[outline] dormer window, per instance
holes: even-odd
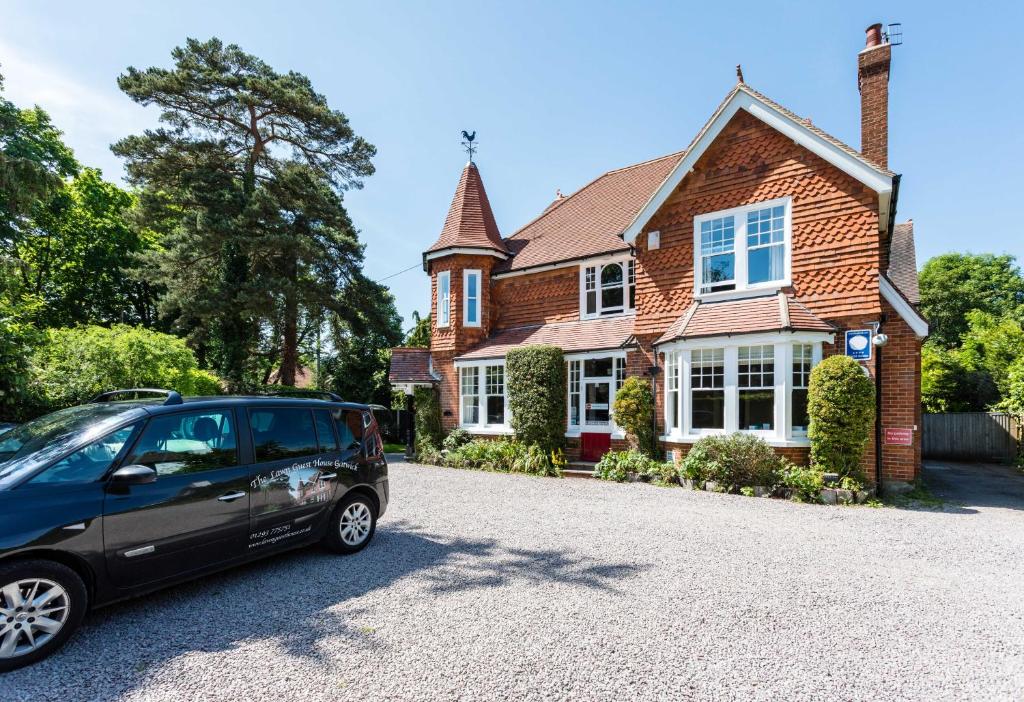
[[[694,219],[695,251],[695,290],[698,297],[721,296],[766,288],[775,289],[789,284],[791,228],[790,197],[698,216]]]
[[[633,258],[625,258],[598,265],[581,265],[581,318],[592,318],[622,314],[635,311],[635,264]]]

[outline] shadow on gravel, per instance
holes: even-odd
[[[82,631],[57,654],[39,664],[4,676],[15,700],[38,698],[29,691],[47,690],[63,700],[112,700],[144,684],[150,671],[175,658],[191,653],[228,651],[251,640],[273,640],[287,655],[332,664],[322,642],[329,637],[341,637],[346,647],[368,650],[383,645],[363,623],[362,610],[332,610],[336,606],[412,576],[424,590],[424,596],[497,587],[519,580],[541,585],[557,583],[615,592],[619,583],[641,574],[648,566],[599,562],[549,549],[510,549],[493,539],[473,538],[444,539],[400,522],[382,524],[371,546],[350,558],[335,556],[315,547],[280,555],[97,611],[86,618]]]

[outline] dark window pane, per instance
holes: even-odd
[[[586,383],[585,388],[585,419],[587,424],[603,425],[608,423],[610,419],[610,383],[601,382],[599,383]]]
[[[233,415],[227,412],[207,412],[182,414],[164,415],[153,418],[145,428],[131,455],[126,460],[126,464],[139,464],[154,468],[159,475],[168,475],[198,472],[237,465],[236,435],[233,425]]]
[[[327,410],[315,410],[314,417],[320,450],[322,452],[331,452],[339,450],[338,440],[334,431],[332,418]]]
[[[725,398],[724,391],[692,391],[691,426],[695,429],[724,429],[724,414]]]
[[[610,264],[602,268],[601,277],[601,284],[604,286],[619,284],[623,281],[623,275],[622,266],[618,264]]]
[[[309,410],[298,408],[253,409],[250,413],[257,463],[304,456],[316,455],[318,451],[316,434],[314,430],[312,414]]]
[[[364,430],[361,412],[354,410],[339,410],[334,413],[336,421],[336,427],[340,437],[340,444],[343,450],[358,449],[361,445]]]
[[[76,483],[93,482],[102,478],[131,436],[133,431],[140,425],[135,424],[120,429],[93,443],[65,457],[29,481],[33,483]]]
[[[586,314],[596,314],[597,294],[595,290],[591,290],[586,293]]]
[[[739,390],[740,430],[772,430],[774,422],[774,390]]]
[[[705,290],[729,290],[735,288],[732,283],[727,284],[722,281],[734,281],[735,258],[733,253],[704,257],[702,281]]]
[[[613,361],[611,358],[601,358],[599,359],[588,359],[584,361],[584,375],[588,377],[612,377]]]
[[[603,312],[615,311],[623,306],[623,291],[622,287],[616,287],[612,288],[605,288],[601,290],[602,298],[602,304]]]
[[[793,389],[792,394],[793,424],[793,430],[805,432],[809,425],[808,402],[808,389]]]
[[[504,424],[504,396],[487,396],[487,424]]]

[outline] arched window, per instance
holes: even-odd
[[[635,268],[633,259],[623,259],[602,265],[586,266],[581,267],[581,316],[585,318],[591,317],[617,315],[635,310]]]

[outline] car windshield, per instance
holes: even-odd
[[[137,417],[141,412],[134,403],[131,408],[119,403],[98,403],[73,407],[48,414],[14,428],[0,435],[0,490],[8,487],[26,474],[47,462],[58,457],[70,448],[100,437],[127,419]]]

